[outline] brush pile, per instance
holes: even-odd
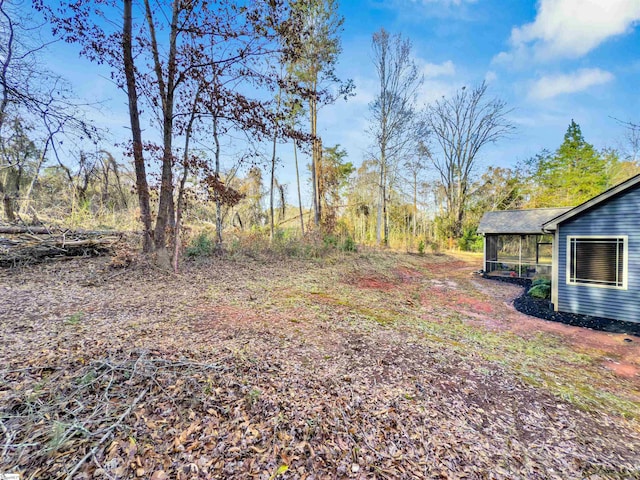
[[[115,245],[122,239],[123,233],[111,231],[72,231],[67,229],[57,228],[0,225],[0,267],[12,267],[45,261],[66,259],[79,256],[84,257],[108,255],[112,253]]]

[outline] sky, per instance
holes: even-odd
[[[414,59],[425,79],[418,101],[420,108],[443,96],[450,96],[463,86],[472,87],[487,81],[488,95],[505,101],[510,111],[508,118],[517,128],[514,134],[480,151],[478,173],[488,166],[512,167],[545,149],[557,150],[572,119],[580,125],[585,139],[598,148],[624,148],[624,129],[615,119],[640,123],[640,0],[341,0],[340,12],[344,17],[342,52],[337,69],[338,77],[354,80],[357,94],[347,101],[339,100],[333,105],[323,107],[319,114],[318,128],[325,146],[340,144],[348,153],[348,160],[358,166],[371,150],[372,139],[367,135],[370,102],[375,98],[377,79],[372,57],[371,40],[373,33],[382,28],[412,41]],[[105,102],[95,122],[109,128],[114,139],[128,136],[126,97],[112,86],[107,73],[79,57],[74,46],[59,44],[48,58],[50,66],[72,82],[79,96]],[[295,190],[292,147],[280,147],[281,162],[277,174],[288,187],[289,197]]]

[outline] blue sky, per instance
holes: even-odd
[[[347,103],[337,104],[323,112],[332,125],[323,124],[325,142],[344,144],[353,160],[366,154],[368,142],[362,133],[366,127],[367,103],[375,96],[376,80],[371,59],[371,34],[381,27],[412,40],[416,60],[426,77],[420,100],[425,103],[444,95],[449,95],[462,86],[471,86],[487,80],[490,94],[505,100],[512,111],[509,118],[518,127],[515,135],[481,152],[482,165],[513,166],[517,161],[529,158],[544,148],[553,150],[558,147],[572,118],[581,125],[585,139],[599,148],[617,147],[623,142],[624,130],[612,117],[640,123],[640,0],[544,0],[540,1],[478,0],[366,0],[343,2],[341,9],[345,19],[342,57],[339,73],[355,80],[358,95]]]
[[[372,140],[367,137],[368,105],[376,93],[376,78],[371,53],[371,35],[381,27],[411,40],[416,62],[426,78],[420,94],[420,106],[463,87],[477,85],[484,80],[488,82],[490,95],[504,99],[512,110],[509,117],[518,129],[513,136],[481,151],[479,172],[488,165],[510,167],[544,149],[556,150],[572,118],[579,123],[586,140],[599,149],[606,147],[623,148],[624,129],[613,118],[640,123],[640,0],[342,0],[340,10],[345,19],[342,41],[343,50],[338,67],[339,77],[354,79],[357,96],[323,108],[320,113],[319,128],[324,145],[340,144],[347,150],[350,161],[357,165],[366,157]],[[111,86],[107,72],[78,58],[73,46],[59,45],[50,58],[51,66],[72,81],[79,95],[93,99],[106,101],[103,113],[95,121],[109,127],[115,139],[127,136],[126,97]],[[280,147],[282,163],[277,174],[289,185],[289,194],[295,190],[291,147]]]

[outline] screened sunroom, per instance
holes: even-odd
[[[477,232],[484,236],[484,270],[488,275],[526,278],[539,277],[551,277],[553,241],[553,235],[545,234],[542,229],[543,224],[568,211],[570,208],[543,208],[539,209],[495,211],[485,213],[480,222]]]

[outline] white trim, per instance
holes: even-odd
[[[568,235],[566,238],[566,248],[565,252],[566,256],[566,274],[565,281],[567,285],[585,287],[606,288],[611,289],[624,290],[628,290],[628,235]],[[602,284],[586,283],[575,281],[571,281],[571,240],[579,240],[582,239],[623,240],[623,260],[622,285],[606,285]]]
[[[482,271],[486,273],[487,269],[487,248],[488,248],[486,235],[482,232],[483,240],[483,258]]]
[[[552,254],[552,274],[551,278],[552,280],[551,284],[552,288],[551,297],[551,301],[553,305],[554,311],[558,311],[559,295],[559,256],[560,234],[560,229],[558,228],[555,232],[553,237]]]

